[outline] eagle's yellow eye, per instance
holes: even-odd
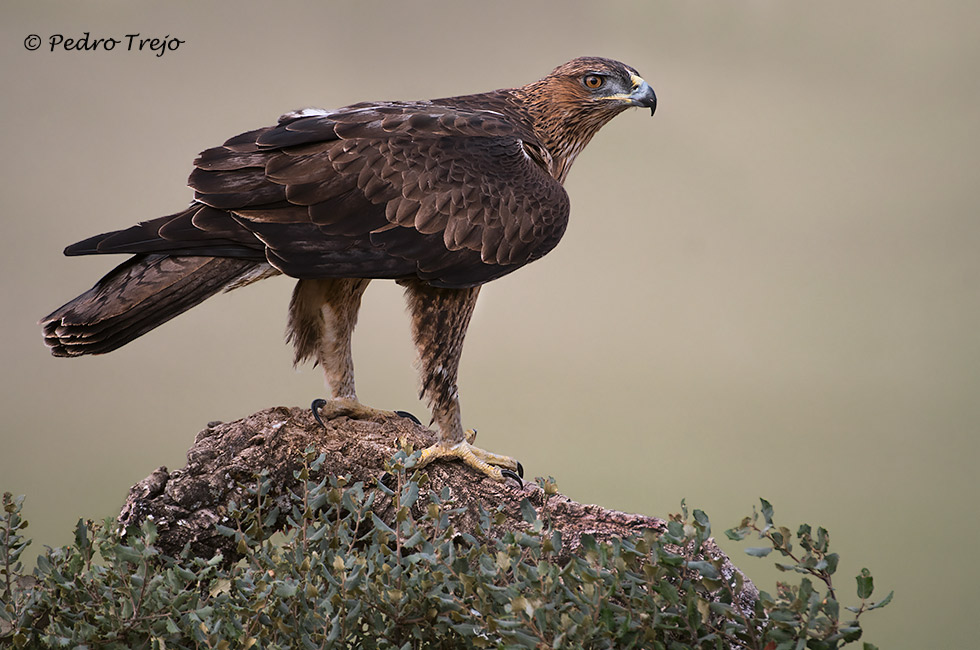
[[[583,77],[583,82],[586,87],[592,89],[596,89],[603,85],[603,79],[600,75],[591,74]]]

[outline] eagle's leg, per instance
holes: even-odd
[[[345,416],[359,419],[372,419],[395,416],[393,412],[377,410],[359,403],[356,396],[351,348],[351,337],[356,323],[362,295],[369,283],[368,279],[300,279],[295,287],[289,309],[287,340],[294,344],[296,365],[310,359],[322,367],[331,396],[331,400],[316,400],[314,413],[325,420]]]
[[[506,476],[512,476],[521,466],[514,459],[485,451],[472,445],[475,432],[463,430],[456,382],[464,337],[478,297],[479,287],[464,289],[439,289],[417,280],[400,281],[405,287],[411,317],[413,338],[417,349],[422,388],[421,394],[430,404],[433,422],[436,426],[437,442],[422,451],[420,466],[441,458],[457,458],[486,475],[498,481],[503,481]]]

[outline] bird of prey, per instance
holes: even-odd
[[[306,109],[284,114],[276,125],[246,132],[200,154],[188,181],[195,198],[187,209],[125,229],[98,235],[67,247],[65,255],[124,253],[133,254],[87,291],[40,321],[52,355],[69,357],[113,351],[212,296],[281,273],[297,279],[289,308],[287,337],[295,347],[295,363],[311,360],[322,367],[332,399],[321,405],[325,416],[372,417],[382,413],[357,402],[351,353],[351,337],[363,293],[372,279],[393,279],[405,288],[421,378],[421,394],[430,405],[437,443],[422,451],[421,465],[438,458],[458,458],[497,481],[519,469],[517,461],[476,448],[462,423],[456,383],[463,341],[481,286],[540,258],[553,249],[566,229],[570,204],[563,183],[575,158],[602,126],[629,107],[656,108],[656,95],[633,67],[605,58],[583,57],[561,65],[545,77],[521,87],[425,101],[362,102],[334,110]]]

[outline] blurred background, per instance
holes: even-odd
[[[36,320],[92,285],[118,258],[64,258],[67,243],[181,209],[192,196],[184,184],[196,153],[240,132],[272,123],[284,111],[307,106],[334,107],[368,99],[421,99],[520,85],[581,54],[618,58],[637,68],[660,96],[657,114],[629,111],[606,126],[579,158],[567,182],[573,219],[563,242],[549,257],[486,287],[467,339],[460,384],[465,426],[479,428],[481,446],[520,458],[531,475],[554,476],[563,492],[577,500],[661,517],[679,510],[680,499],[707,512],[719,537],[765,496],[774,503],[777,521],[794,529],[803,521],[828,528],[842,560],[837,585],[853,604],[856,572],[867,566],[875,576],[878,598],[895,589],[894,603],[867,617],[865,639],[884,647],[972,647],[980,570],[961,554],[977,545],[980,399],[980,224],[977,193],[980,164],[980,7],[971,2],[509,2],[39,2],[8,0],[1,11],[2,179],[0,489],[24,495],[35,546],[69,544],[75,520],[115,515],[130,486],[160,465],[179,468],[196,433],[210,420],[233,420],[274,405],[306,405],[324,393],[319,370],[294,369],[282,335],[292,282],[282,277],[217,297],[109,356],[68,360],[50,357]],[[354,344],[359,394],[367,404],[422,414],[401,291],[391,282],[375,282],[368,292]],[[48,51],[51,35],[79,38],[176,37],[185,42],[175,51]],[[772,561],[750,558],[722,538],[722,544],[762,589],[774,589]],[[43,38],[39,51],[24,48],[30,33]]]

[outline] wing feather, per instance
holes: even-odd
[[[474,107],[503,105],[502,98],[492,95],[467,97],[465,105],[432,102],[359,104],[335,111],[307,111],[283,116],[278,125],[246,132],[200,154],[189,180],[197,201],[186,211],[75,244],[73,254],[97,252],[174,253],[265,258],[282,272],[297,277],[418,277],[445,288],[472,286],[494,279],[546,254],[562,236],[568,216],[568,200],[562,186],[526,155],[522,140],[541,147],[518,115]]]

